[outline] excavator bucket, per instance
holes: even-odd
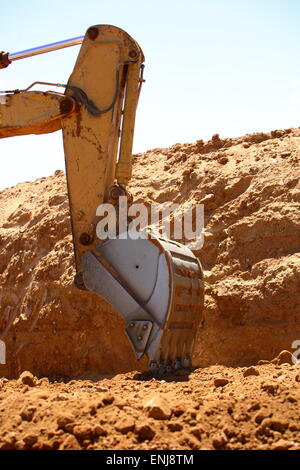
[[[120,236],[115,239],[107,240],[83,256],[83,282],[86,288],[96,293],[107,300],[120,314],[126,322],[126,332],[138,359],[146,352],[149,359],[151,373],[164,373],[183,367],[190,367],[193,345],[196,331],[202,319],[203,301],[203,276],[200,262],[187,247],[179,243],[161,238],[152,234],[150,238],[133,240],[129,238],[123,240]]]

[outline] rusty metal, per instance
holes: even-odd
[[[73,110],[74,106],[74,101],[71,99],[67,97],[64,97],[60,102],[60,110],[62,114],[66,114],[71,112]]]
[[[93,241],[92,237],[88,234],[88,233],[84,232],[80,235],[79,239],[81,244],[85,246],[86,246],[90,245]]]
[[[74,278],[74,283],[76,287],[80,290],[87,290],[84,283],[83,276],[83,272],[77,272]]]
[[[9,60],[9,53],[7,53],[3,51],[1,51],[0,54],[0,69],[8,67],[8,66],[11,62],[11,60]]]
[[[61,129],[61,122],[63,117],[71,115],[75,110],[76,104],[73,98],[52,92],[50,93],[38,91],[31,91],[29,92],[23,92],[8,94],[0,94],[0,112],[2,116],[2,122],[0,126],[0,138],[18,135],[35,134],[42,134],[54,132]],[[67,99],[69,101],[68,106],[63,102]]]
[[[138,52],[134,49],[132,49],[131,51],[130,49],[129,56],[131,58],[136,58],[138,56]]]
[[[87,35],[90,40],[94,40],[98,37],[99,31],[98,33],[98,28],[96,27],[90,27],[87,31]]]

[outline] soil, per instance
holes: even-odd
[[[38,379],[28,372],[24,372],[18,380],[1,379],[0,384],[0,449],[98,449],[102,450],[185,449],[195,450],[206,449],[249,449],[300,450],[300,390],[300,364],[294,365],[285,362],[280,364],[270,363],[248,368],[230,368],[218,365],[197,369],[192,372],[166,378],[151,378],[144,374],[134,372],[101,377],[97,380],[68,380],[51,381],[47,378]]]
[[[223,140],[217,134],[208,142],[198,141],[191,144],[177,144],[167,149],[155,149],[134,157],[134,175],[130,187],[135,202],[157,203],[204,204],[205,218],[204,247],[197,252],[203,266],[205,278],[205,299],[204,322],[197,334],[192,370],[167,377],[152,378],[143,372],[147,367],[146,359],[136,360],[123,331],[124,323],[111,307],[94,294],[80,291],[73,286],[74,264],[65,174],[58,170],[53,176],[0,191],[0,338],[6,342],[8,362],[0,368],[0,449],[298,449],[300,444],[299,405],[300,368],[290,353],[295,351],[294,342],[300,339],[300,186],[299,181],[300,129],[288,129]]]

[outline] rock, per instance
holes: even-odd
[[[13,433],[10,433],[2,439],[0,437],[0,450],[15,450],[16,448],[16,433],[12,432]]]
[[[18,382],[22,384],[29,385],[27,386],[33,387],[37,385],[37,379],[32,373],[28,371],[24,371],[19,377]]]
[[[148,440],[151,441],[155,435],[155,430],[154,430],[152,425],[150,424],[144,423],[146,424],[136,424],[135,428],[135,432],[137,435],[139,440],[142,441]]]
[[[266,431],[268,429],[282,433],[287,429],[289,424],[288,421],[286,421],[278,419],[271,418],[267,418],[262,421],[260,428],[257,431],[258,434],[267,434]]]
[[[221,140],[219,136],[219,134],[214,134],[211,139],[212,143],[217,144],[221,142]]]
[[[220,378],[215,378],[214,381],[214,385],[217,387],[223,387],[229,383],[229,380],[225,378],[219,377]]]
[[[280,130],[275,130],[271,131],[271,136],[274,138],[279,138],[283,136],[284,132]]]
[[[227,439],[224,433],[220,434],[214,437],[212,441],[212,446],[213,444],[214,449],[219,450],[225,449],[224,448],[226,444],[227,440]]]
[[[58,429],[62,429],[68,432],[74,427],[75,423],[74,424],[75,419],[73,415],[68,413],[61,413],[57,418],[57,423]]]
[[[272,450],[286,450],[290,448],[293,444],[290,442],[284,439],[280,439],[272,445]]]
[[[81,441],[88,440],[92,439],[93,435],[93,428],[88,424],[81,424],[83,425],[78,425],[74,426],[73,430],[73,434]]]
[[[183,428],[182,424],[179,422],[171,422],[167,424],[168,429],[172,432],[174,432],[181,431]]]
[[[255,423],[260,424],[261,424],[261,422],[269,417],[270,417],[270,413],[261,411],[257,413],[254,418]]]
[[[60,446],[59,449],[62,450],[81,450],[80,444],[74,435],[68,435],[64,440]]]
[[[114,397],[111,393],[106,393],[102,399],[102,400],[103,405],[109,405],[113,403],[115,398]]]
[[[259,360],[257,364],[259,365],[263,365],[270,364],[270,361],[266,360]]]
[[[246,377],[252,376],[256,376],[260,375],[258,370],[254,367],[250,367],[248,368],[243,372],[243,376]]]
[[[291,152],[289,151],[285,151],[287,152],[282,152],[281,155],[282,158],[286,158],[290,156],[291,154]]]
[[[181,439],[180,437],[179,443],[186,449],[198,450],[200,448],[200,444],[198,439],[194,436],[187,433],[183,433]]]
[[[107,431],[100,425],[96,425],[93,430],[94,435],[97,436],[105,436],[107,435]]]
[[[23,440],[26,445],[30,447],[36,443],[38,439],[36,435],[32,434],[28,434],[23,437]]]
[[[121,432],[122,434],[126,434],[129,432],[134,430],[135,424],[135,420],[131,417],[127,416],[129,417],[125,417],[120,420],[115,427],[117,431]]]
[[[287,363],[287,364],[292,365],[292,355],[289,351],[285,350],[282,350],[279,355],[271,361],[273,364],[280,365]]]
[[[196,426],[192,428],[191,427],[190,432],[199,440],[203,439],[202,438],[202,435],[206,433],[205,432],[204,429],[200,426]]]
[[[172,412],[166,400],[165,399],[158,396],[154,396],[146,401],[144,405],[144,409],[148,411],[148,416],[159,420],[169,419],[172,413]]]
[[[184,406],[180,403],[179,403],[173,408],[173,412],[174,416],[179,417],[183,414],[184,414],[185,410]]]
[[[229,159],[228,161],[228,157],[224,156],[220,158],[219,157],[218,161],[220,164],[225,165],[227,162],[228,164]]]

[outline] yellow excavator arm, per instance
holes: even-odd
[[[191,366],[192,349],[196,331],[202,321],[203,295],[203,277],[200,262],[186,246],[154,236],[150,239],[124,239],[118,235],[115,239],[100,241],[96,236],[97,209],[101,204],[111,202],[117,206],[118,197],[127,195],[126,187],[132,175],[132,148],[136,110],[143,77],[144,57],[140,46],[124,31],[108,24],[89,27],[84,37],[74,69],[66,85],[57,85],[65,88],[64,93],[33,91],[32,86],[39,84],[55,85],[44,82],[36,82],[25,90],[16,90],[0,94],[0,138],[19,135],[48,133],[62,129],[74,248],[77,274],[75,280],[77,287],[95,292],[112,304],[125,320],[127,334],[138,359],[147,352],[152,372],[164,373],[175,368]],[[14,55],[0,53],[0,67],[6,67],[14,59]]]

